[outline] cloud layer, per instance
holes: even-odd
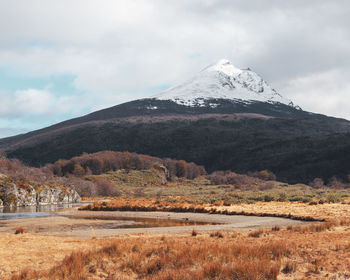
[[[0,0],[0,69],[28,79],[49,79],[53,76],[68,75],[74,77],[70,92],[58,91],[48,83],[39,87],[23,84],[16,87],[15,80],[10,88],[0,84],[0,128],[0,137],[7,135],[23,119],[23,129],[28,130],[126,101],[151,95],[163,88],[181,82],[209,64],[221,58],[227,58],[240,68],[250,67],[261,75],[282,94],[307,110],[350,119],[350,115],[345,104],[349,95],[350,53],[350,3],[344,0],[330,1],[317,0],[301,1],[253,0],[249,1],[223,0],[166,1],[156,0],[103,0],[99,1],[91,0],[30,0],[8,1]]]

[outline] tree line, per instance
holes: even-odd
[[[205,168],[194,163],[181,160],[175,160],[167,158],[166,159],[133,153],[125,152],[104,151],[90,154],[86,153],[80,156],[74,157],[68,160],[59,160],[52,164],[47,164],[44,168],[48,168],[55,176],[65,176],[74,175],[78,177],[88,175],[97,175],[112,171],[123,169],[130,170],[144,170],[149,169],[156,164],[159,163],[165,166],[168,171],[168,178],[171,179],[175,177],[180,177],[189,179],[193,179],[207,174]]]

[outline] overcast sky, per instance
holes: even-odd
[[[350,1],[296,0],[292,1],[268,0],[146,0],[142,1],[124,0],[0,0],[0,138],[39,128],[67,119],[127,101],[152,95],[189,78],[206,66],[222,58],[227,58],[237,67],[250,68],[258,73],[281,94],[306,110],[350,119],[349,101],[350,89]]]

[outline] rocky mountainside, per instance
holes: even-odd
[[[0,151],[11,158],[17,158],[30,165],[39,166],[64,158],[68,159],[86,152],[91,153],[106,150],[135,152],[160,157],[167,157],[189,161],[205,166],[208,172],[229,169],[239,173],[269,169],[276,174],[278,180],[292,182],[308,182],[317,176],[327,180],[335,175],[344,178],[350,173],[347,162],[350,162],[350,121],[330,117],[305,111],[270,87],[259,75],[248,69],[244,70],[238,69],[225,59],[218,62],[206,68],[184,83],[149,98],[132,101],[92,113],[88,115],[73,119],[36,131],[0,140]]]
[[[4,175],[0,175],[0,207],[14,207],[31,206],[50,205],[54,204],[75,203],[80,201],[80,197],[78,193],[74,190],[70,188],[60,185],[56,185],[52,186],[43,184],[34,186],[27,182],[16,182],[10,177]]]

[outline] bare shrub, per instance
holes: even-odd
[[[216,171],[214,172],[208,176],[208,179],[212,182],[210,183],[214,185],[227,184],[232,184],[238,187],[238,188],[242,186],[253,186],[263,182],[260,180],[256,178],[246,175],[238,174],[234,172],[230,171]]]
[[[71,187],[76,190],[79,194],[79,195],[89,197],[98,195],[97,187],[93,182],[79,178],[74,176],[71,176],[67,177],[61,177],[55,178],[55,181]]]
[[[106,179],[102,178],[97,178],[99,179],[95,180],[95,183],[97,187],[97,192],[99,196],[120,196],[121,194],[121,193],[116,187],[113,183]]]
[[[345,185],[341,180],[334,176],[334,177],[331,178],[327,186],[330,188],[337,189],[344,189]]]
[[[310,184],[311,187],[317,189],[323,188],[325,187],[324,182],[321,178],[315,178]]]

